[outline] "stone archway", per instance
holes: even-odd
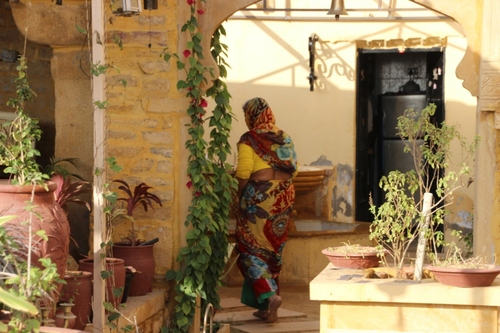
[[[461,63],[457,69],[457,77],[464,81],[463,85],[474,96],[478,96],[479,90],[480,55],[481,41],[481,33],[477,33],[478,24],[482,23],[482,13],[480,5],[475,1],[459,0],[452,2],[444,0],[409,0],[432,10],[437,11],[454,19],[463,27],[468,43],[468,47],[465,55]],[[206,12],[199,20],[200,30],[209,32],[211,35],[221,23],[237,11],[257,2],[259,2],[254,0],[239,0],[233,1],[216,0],[212,1],[208,1],[203,6]],[[178,6],[182,12],[178,21],[183,23],[183,19],[189,15],[189,9],[185,6]],[[209,53],[210,47],[210,40],[203,41],[203,48],[207,53],[204,59],[212,59]],[[180,39],[179,47],[185,44]],[[212,61],[212,67],[217,68]],[[487,7],[486,0],[483,8]]]
[[[453,18],[462,26],[468,42],[468,46],[464,56],[456,71],[457,77],[463,81],[463,86],[474,96],[478,97],[477,118],[477,133],[481,138],[482,143],[477,153],[475,173],[475,180],[476,184],[474,237],[481,240],[481,244],[474,242],[474,254],[487,256],[490,260],[494,255],[500,256],[500,219],[494,219],[494,212],[500,211],[500,206],[495,199],[499,197],[499,191],[495,185],[499,182],[495,170],[497,155],[496,129],[500,129],[500,124],[496,116],[496,111],[500,109],[500,37],[491,32],[500,30],[500,24],[492,18],[500,13],[500,5],[494,0],[475,1],[459,0],[451,2],[446,0],[410,0],[418,4]],[[219,0],[207,2],[204,6],[206,13],[199,21],[200,29],[211,34],[226,19],[235,12],[256,2],[255,0],[242,0],[230,1]],[[209,54],[209,42],[207,38],[203,49],[208,51],[204,59],[212,59]],[[180,21],[189,14],[185,12],[180,15]],[[185,44],[180,36],[179,47]],[[217,68],[212,62],[211,67]]]

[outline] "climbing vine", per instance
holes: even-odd
[[[227,223],[229,218],[232,199],[231,193],[236,189],[235,179],[227,172],[231,167],[226,161],[231,149],[228,139],[230,134],[232,119],[231,108],[229,102],[231,97],[228,91],[227,86],[220,78],[226,78],[227,74],[226,67],[226,63],[222,55],[226,55],[227,46],[220,42],[220,36],[225,34],[224,26],[219,26],[212,38],[212,46],[211,53],[217,63],[220,74],[219,78],[215,80],[213,86],[207,90],[207,95],[216,100],[216,106],[213,111],[213,116],[210,117],[209,126],[212,129],[210,133],[210,139],[208,150],[208,158],[216,163],[213,181],[215,194],[218,200],[214,201],[213,228],[213,235],[210,239],[210,245],[214,254],[210,257],[209,266],[209,272],[205,276],[205,289],[207,296],[206,303],[212,303],[216,308],[220,308],[220,299],[217,291],[221,283],[219,278],[223,272],[228,245],[228,234]]]
[[[211,303],[219,308],[219,297],[216,289],[220,286],[219,278],[223,270],[227,253],[228,234],[227,225],[231,200],[231,193],[236,187],[235,181],[227,171],[231,167],[225,162],[230,150],[230,146],[228,141],[232,118],[229,102],[231,97],[224,82],[220,78],[215,79],[211,88],[204,92],[207,85],[206,74],[213,76],[213,68],[207,67],[200,62],[203,58],[202,40],[203,36],[198,30],[197,16],[205,14],[202,9],[196,9],[195,0],[186,0],[192,13],[180,31],[188,33],[186,49],[182,53],[182,60],[178,54],[165,52],[164,59],[168,62],[172,57],[176,59],[177,69],[186,71],[186,78],[177,82],[177,89],[185,92],[190,102],[187,111],[191,123],[187,123],[189,138],[184,145],[189,152],[187,173],[190,180],[187,184],[193,194],[185,225],[191,227],[186,236],[186,246],[180,249],[177,260],[181,265],[180,270],[172,270],[167,273],[167,280],[176,280],[176,304],[174,312],[173,332],[187,332],[193,321],[196,311],[196,297],[200,297],[204,304]],[[226,32],[220,26],[212,38],[212,55],[216,61],[220,72],[220,77],[226,77],[226,63],[222,56],[228,48],[220,42],[220,36]],[[208,103],[205,97],[212,97],[217,102],[212,116],[206,118],[206,110]],[[210,130],[210,143],[204,139],[205,130],[204,125],[208,119]]]

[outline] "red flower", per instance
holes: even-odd
[[[188,189],[191,189],[193,185],[191,180],[187,182],[186,185]]]
[[[189,57],[191,55],[191,51],[187,49],[183,51],[183,54],[185,58]]]
[[[204,14],[204,10],[203,9],[199,9],[198,8],[197,13],[200,15]]]
[[[201,194],[202,193],[198,191],[194,193],[195,198],[196,197],[199,197]]]
[[[192,5],[196,3],[196,1],[194,0],[187,0],[188,5]]]
[[[208,106],[208,102],[204,99],[201,100],[199,105],[204,108]]]

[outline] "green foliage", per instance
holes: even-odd
[[[180,249],[177,259],[181,267],[178,271],[169,271],[166,276],[168,280],[175,280],[177,294],[173,322],[173,332],[187,332],[195,315],[197,295],[201,297],[203,304],[211,303],[219,307],[218,289],[227,254],[228,233],[227,228],[231,199],[231,193],[236,187],[235,181],[227,171],[231,168],[225,161],[230,152],[230,146],[228,141],[232,120],[231,109],[229,103],[230,95],[224,82],[219,79],[214,80],[212,87],[206,92],[206,96],[213,98],[217,104],[211,117],[205,118],[207,104],[203,87],[207,84],[206,75],[213,75],[213,69],[203,66],[200,62],[203,58],[201,42],[204,36],[198,31],[195,6],[194,1],[191,5],[191,16],[181,29],[188,34],[187,47],[183,54],[187,61],[186,65],[178,55],[165,52],[163,56],[166,61],[175,60],[177,69],[186,71],[186,79],[177,81],[177,89],[186,91],[186,97],[191,101],[187,111],[190,121],[187,125],[190,138],[184,145],[189,152],[187,172],[190,180],[187,186],[192,189],[192,199],[185,225],[191,227],[186,236],[187,246]],[[220,43],[220,34],[226,34],[222,26],[217,29],[212,39],[212,55],[217,63],[222,77],[226,76],[225,62],[221,56],[228,47]],[[210,135],[210,143],[203,138],[205,133],[204,124],[209,119]]]
[[[132,245],[138,245],[139,240],[137,238],[137,234],[135,228],[135,220],[133,216],[133,211],[141,205],[146,213],[150,207],[153,211],[154,209],[153,202],[162,207],[161,199],[156,195],[148,191],[153,188],[143,182],[135,186],[134,190],[132,190],[127,182],[120,179],[112,181],[122,184],[117,188],[126,194],[124,197],[116,197],[117,202],[121,201],[125,203],[126,214],[131,223],[131,227],[129,239]]]
[[[38,150],[34,148],[35,141],[40,140],[42,132],[38,124],[38,120],[32,118],[25,114],[24,109],[25,102],[32,100],[34,93],[29,86],[29,81],[27,75],[27,59],[21,55],[17,69],[18,75],[14,80],[16,87],[16,98],[10,98],[6,105],[13,107],[17,115],[14,120],[2,123],[0,129],[0,164],[5,166],[4,172],[10,174],[12,178],[12,183],[21,185],[32,184],[43,184],[49,177],[41,172],[39,166],[36,161],[36,157],[41,155]]]
[[[7,326],[1,332],[18,333],[30,333],[39,328],[41,320],[38,309],[35,305],[46,304],[53,304],[54,296],[56,292],[58,284],[65,283],[58,275],[56,265],[47,258],[40,259],[41,268],[32,266],[30,260],[26,260],[26,257],[30,258],[32,249],[28,248],[25,242],[20,242],[13,239],[8,233],[10,226],[4,224],[14,217],[12,216],[2,216],[0,219],[0,254],[2,270],[0,274],[1,285],[0,290],[0,302],[3,303],[3,309],[11,311],[11,318]],[[39,234],[46,239],[44,232]]]
[[[477,256],[470,256],[471,253],[462,254],[462,250],[460,249],[455,241],[449,242],[442,242],[445,249],[443,258],[436,257],[433,258],[432,265],[439,267],[447,267],[463,269],[484,269],[495,268],[496,266],[494,263],[490,264],[487,262],[485,257]],[[454,230],[450,233],[459,241],[464,240],[462,236],[462,231]]]
[[[475,138],[472,143],[468,143],[455,127],[444,123],[437,125],[431,121],[436,109],[435,104],[429,104],[422,112],[420,118],[413,109],[407,110],[404,115],[398,118],[398,134],[405,144],[405,152],[413,155],[414,165],[414,170],[403,172],[395,170],[380,179],[380,186],[385,193],[385,201],[379,208],[370,203],[370,211],[374,216],[374,220],[370,227],[370,239],[375,239],[379,244],[378,249],[387,249],[394,260],[394,266],[401,270],[410,244],[417,238],[421,231],[428,240],[434,239],[430,244],[433,249],[428,252],[437,252],[437,247],[443,243],[444,235],[435,228],[444,223],[445,207],[451,203],[451,196],[455,190],[465,185],[464,177],[470,174],[471,170],[468,164],[479,142],[479,138]],[[429,227],[426,226],[423,205],[424,193],[434,193],[434,201],[431,206],[429,212],[432,216]],[[461,154],[458,163],[451,165],[451,146],[454,141],[459,145]],[[419,144],[421,136],[425,139],[425,144]]]

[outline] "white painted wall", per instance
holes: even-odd
[[[229,57],[227,61],[231,67],[226,81],[232,97],[233,112],[238,120],[234,122],[231,139],[232,147],[236,152],[236,143],[246,128],[241,107],[246,100],[258,96],[266,99],[275,113],[278,126],[288,132],[294,140],[301,165],[308,165],[324,155],[334,166],[342,164],[355,168],[355,139],[356,40],[381,40],[436,37],[447,38],[445,69],[446,120],[461,125],[463,132],[472,138],[475,132],[475,117],[476,99],[461,86],[461,81],[456,78],[455,69],[462,58],[466,47],[466,41],[459,26],[452,20],[421,22],[392,21],[386,22],[345,22],[342,17],[338,22],[332,21],[328,22],[314,21],[310,22],[277,20],[229,20],[223,23],[228,35],[222,41],[229,46]],[[309,91],[309,64],[308,39],[314,32],[320,38],[316,45],[316,74],[318,78],[313,92]],[[330,1],[294,1],[294,6],[313,4],[329,9]],[[465,196],[473,198],[472,190],[467,190]],[[322,18],[326,13],[307,14]],[[365,4],[373,6],[374,1],[363,0]],[[269,18],[272,14],[254,13]],[[353,5],[352,1],[346,1],[346,6]]]

